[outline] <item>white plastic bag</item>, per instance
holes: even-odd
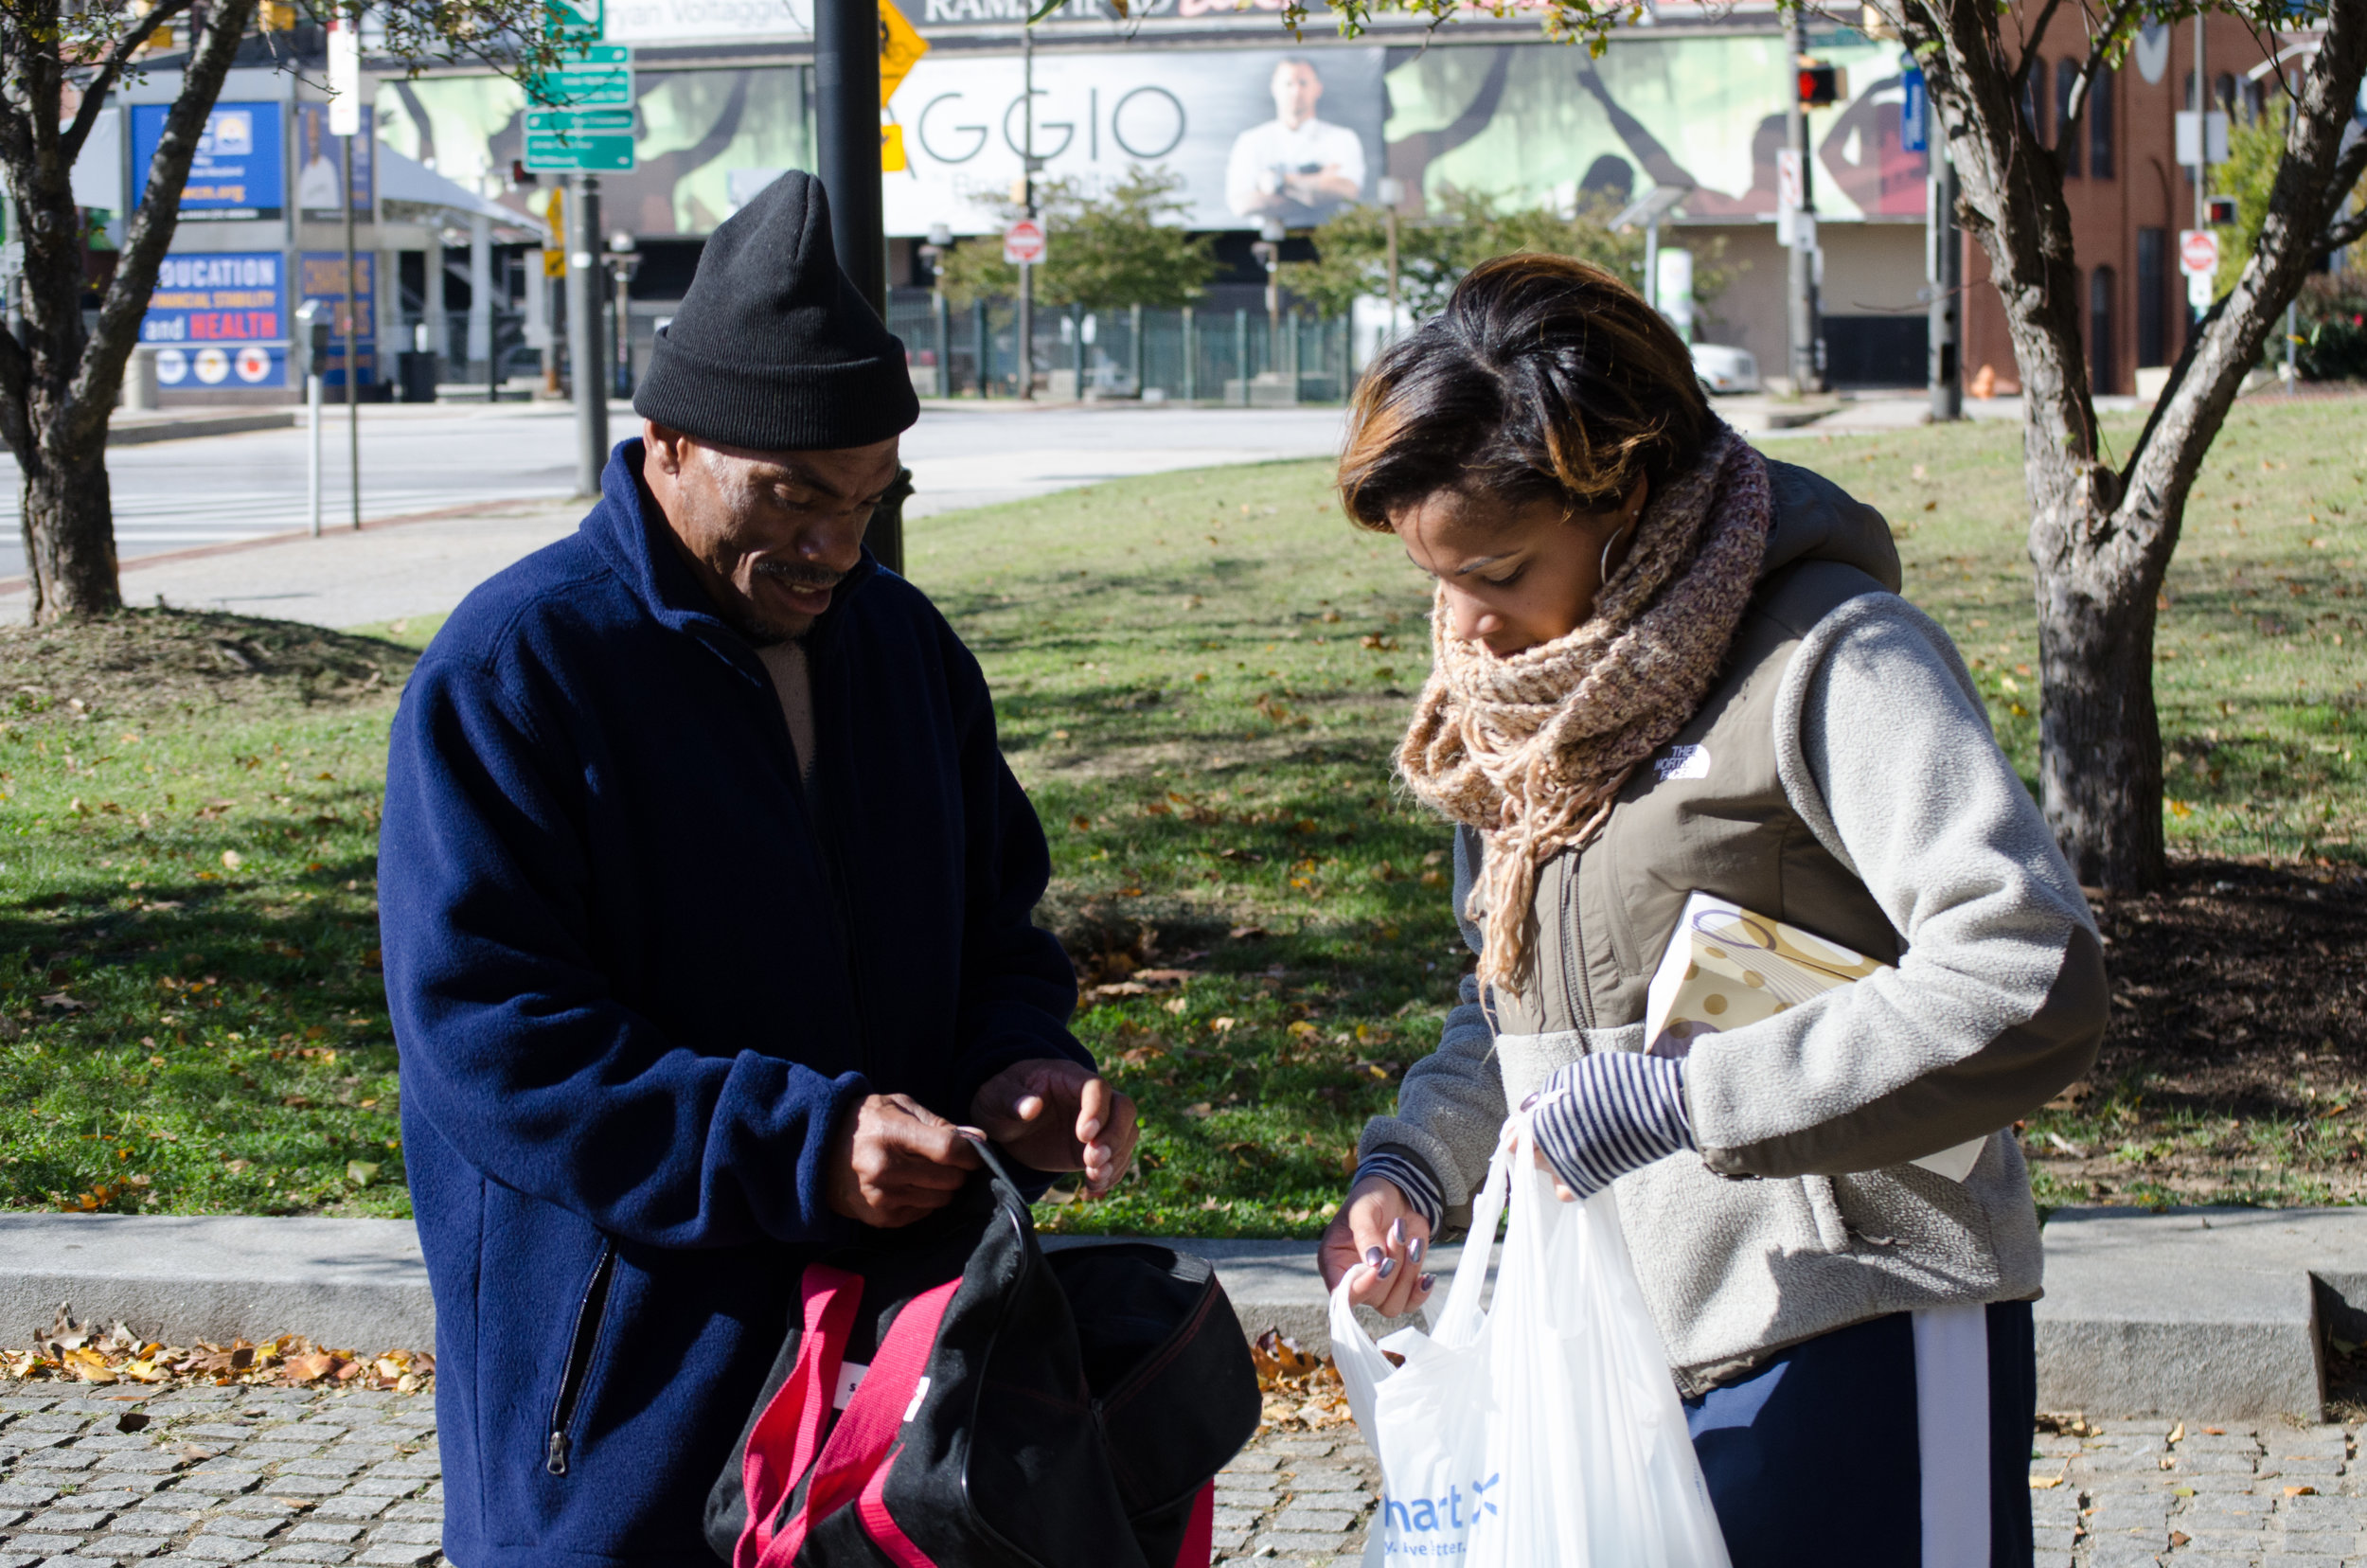
[[[1432,1334],[1401,1329],[1376,1346],[1356,1323],[1344,1287],[1330,1298],[1332,1348],[1353,1412],[1383,1469],[1384,1501],[1364,1559],[1371,1568],[1408,1568],[1451,1558],[1465,1568],[1730,1568],[1659,1335],[1639,1292],[1611,1195],[1563,1204],[1529,1157],[1524,1129],[1516,1117],[1475,1203],[1470,1238]],[[1480,1310],[1491,1237],[1509,1195],[1511,1214],[1491,1304]],[[1394,1369],[1382,1350],[1405,1357]]]

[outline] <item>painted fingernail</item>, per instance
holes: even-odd
[[[1424,1238],[1416,1238],[1410,1244],[1408,1250],[1408,1259],[1410,1264],[1418,1264],[1424,1253],[1426,1244]]]
[[[1436,1281],[1436,1275],[1430,1274],[1423,1274],[1417,1281],[1417,1289],[1421,1292],[1427,1292],[1434,1288]]]
[[[1377,1266],[1376,1276],[1381,1279],[1387,1279],[1394,1272],[1397,1260],[1393,1258],[1385,1258]]]
[[[1524,1111],[1531,1110],[1541,1096],[1539,1092],[1533,1092],[1521,1102],[1520,1110]]]
[[[1393,1221],[1388,1236],[1389,1242],[1394,1247],[1402,1247],[1407,1239],[1402,1218]]]
[[[1385,1254],[1381,1247],[1375,1245],[1365,1249],[1363,1258],[1366,1264],[1378,1267],[1384,1261]]]

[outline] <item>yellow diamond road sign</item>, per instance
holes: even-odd
[[[890,0],[879,0],[881,103],[883,108],[897,88],[930,46]]]

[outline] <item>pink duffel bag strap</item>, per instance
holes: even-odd
[[[803,1275],[803,1333],[796,1363],[762,1414],[746,1445],[741,1473],[747,1506],[746,1523],[734,1551],[733,1568],[764,1568],[790,1560],[796,1547],[776,1554],[774,1520],[799,1479],[816,1460],[864,1283],[860,1275],[821,1264],[809,1265]],[[802,1519],[792,1522],[793,1533],[802,1541]]]

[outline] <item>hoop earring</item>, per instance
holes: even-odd
[[[1598,568],[1598,585],[1607,583],[1610,574],[1609,556],[1622,539],[1635,527],[1637,519],[1630,519],[1621,529],[1617,530],[1606,543]]]

